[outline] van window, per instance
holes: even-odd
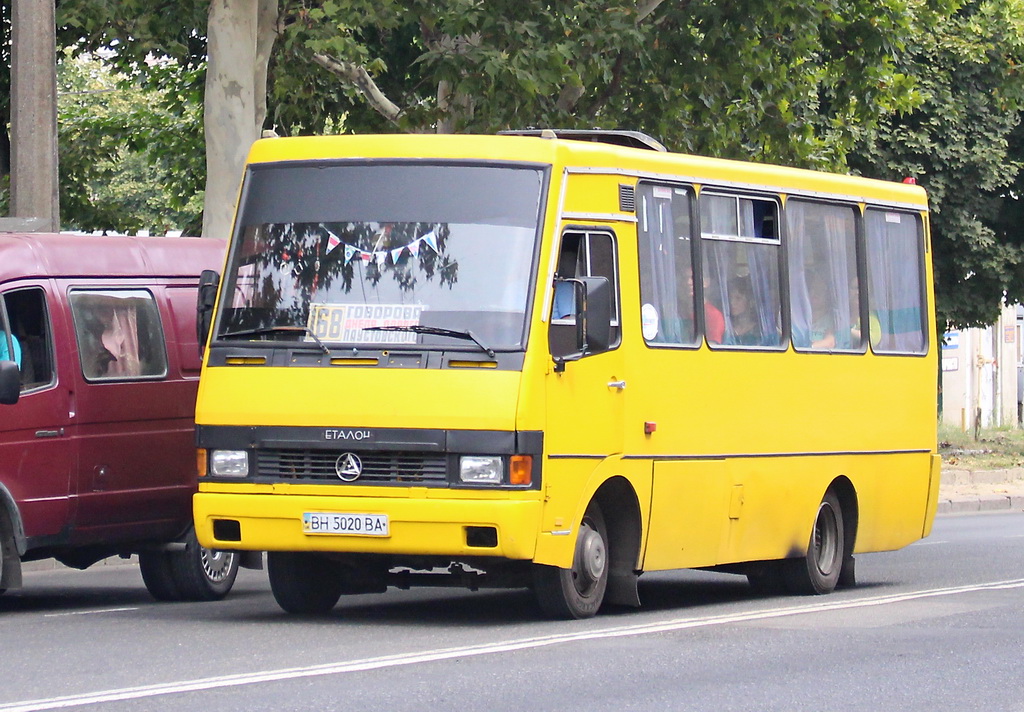
[[[54,380],[52,334],[45,304],[45,294],[41,288],[27,288],[12,291],[0,296],[0,305],[4,313],[0,325],[0,360],[14,360],[21,370],[21,391],[25,392],[50,385]]]
[[[158,308],[152,294],[145,290],[71,290],[70,299],[83,374],[88,381],[144,379],[164,377],[168,371],[163,331],[161,326]]]

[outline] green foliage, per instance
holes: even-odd
[[[633,128],[658,136],[674,149],[811,166],[840,167],[857,136],[888,111],[911,108],[916,100],[911,81],[896,69],[894,59],[915,32],[919,13],[915,0],[777,0],[650,2],[653,12],[643,16],[636,0],[452,0],[441,4],[427,0],[290,0],[284,4],[285,25],[275,77],[273,118],[282,134],[321,130],[332,119],[352,131],[425,131],[441,126],[458,131],[491,132],[501,128],[531,126]],[[335,79],[331,89],[322,69],[308,63],[314,52],[366,67],[384,94],[404,110],[395,126],[373,111],[353,84]],[[312,104],[290,102],[295,95],[320,97]]]
[[[1020,116],[1024,103],[1024,80],[1019,69],[1024,57],[1024,5],[1018,0],[973,0],[963,3],[956,15],[936,24],[934,33],[918,33],[902,68],[916,80],[923,102],[912,111],[891,115],[869,136],[849,163],[864,174],[893,179],[914,175],[930,195],[933,256],[940,328],[980,326],[995,322],[1003,296],[1010,302],[1024,300],[1024,236],[1019,229],[1022,158]]]
[[[84,230],[108,229],[121,232],[134,232],[145,229],[158,234],[177,228],[195,235],[201,211],[201,193],[181,191],[181,185],[190,181],[175,178],[183,172],[190,173],[203,165],[202,141],[188,142],[195,134],[198,107],[194,97],[141,87],[130,78],[113,73],[107,63],[93,56],[70,57],[70,52],[58,70],[61,204],[64,228]],[[182,71],[175,65],[167,63],[150,67],[150,81],[157,84],[160,76],[176,76]]]

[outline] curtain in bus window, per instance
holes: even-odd
[[[781,343],[779,282],[777,245],[772,243],[735,242],[722,240],[705,240],[703,244],[704,252],[704,291],[707,304],[705,310],[706,318],[710,308],[720,310],[724,319],[725,329],[721,344],[743,346],[777,346]],[[713,335],[709,333],[709,342],[716,343]]]
[[[747,346],[778,346],[781,342],[778,249],[775,215],[777,205],[771,201],[710,195],[702,197],[702,228],[705,239],[702,246],[704,250],[703,271],[706,322],[717,310],[723,314],[725,327],[722,344]],[[708,331],[709,342],[718,343],[715,335]],[[724,239],[735,234],[737,241]]]
[[[693,285],[688,197],[685,190],[662,186],[640,185],[639,191],[641,203],[640,226],[641,300],[644,338],[647,342],[692,345],[695,341],[693,302]]]
[[[869,306],[871,316],[877,318],[881,334],[875,351],[921,353],[925,350],[921,274],[921,235],[919,217],[906,213],[872,209],[866,212]]]
[[[788,228],[793,342],[799,348],[830,350],[846,350],[860,348],[859,313],[859,285],[857,277],[855,215],[852,207],[791,200],[786,205]]]

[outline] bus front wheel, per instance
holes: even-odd
[[[588,507],[579,529],[572,567],[565,569],[538,564],[534,566],[534,593],[543,612],[550,617],[564,619],[580,619],[594,616],[602,604],[607,586],[609,569],[607,529],[600,506],[595,502]]]
[[[313,553],[297,552],[267,552],[267,568],[269,581],[273,595],[279,606],[288,613],[310,615],[325,614],[331,611],[338,602],[344,587],[344,580],[337,565],[325,557]]]
[[[783,575],[787,589],[793,593],[813,595],[831,593],[838,584],[843,564],[845,541],[844,522],[840,502],[835,493],[829,490],[819,505],[808,545],[807,556],[800,558],[786,560],[783,564]]]

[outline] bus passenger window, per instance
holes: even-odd
[[[880,209],[868,209],[865,214],[867,245],[867,274],[869,319],[871,319],[871,343],[874,351],[896,353],[924,353],[927,346],[926,338],[924,292],[922,284],[923,264],[923,233],[920,216],[907,213]]]
[[[641,184],[637,188],[638,202],[638,227],[642,334],[647,344],[662,345],[694,345],[698,343],[695,324],[690,206],[693,192],[688,188]]]
[[[860,289],[857,271],[855,209],[848,205],[833,205],[793,199],[787,202],[788,245],[793,344],[799,349],[816,350],[859,350],[864,346],[860,325]]]
[[[707,341],[713,345],[777,348],[781,346],[781,306],[779,272],[778,204],[773,200],[703,193],[700,197],[704,287]],[[725,332],[720,340],[711,332],[711,321],[707,316],[711,308],[721,312]]]

